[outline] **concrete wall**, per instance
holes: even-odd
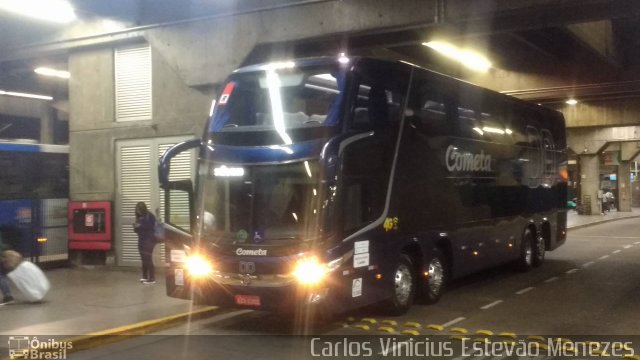
[[[115,165],[115,141],[121,139],[149,138],[180,135],[200,136],[206,120],[212,95],[186,86],[158,52],[152,50],[153,120],[116,123],[115,118],[114,62],[113,47],[74,52],[69,56],[69,69],[74,75],[70,82],[70,125],[70,200],[115,200],[116,172]]]

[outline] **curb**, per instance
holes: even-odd
[[[114,328],[92,333],[85,335],[69,338],[58,341],[60,343],[68,343],[72,344],[72,348],[68,349],[65,354],[94,348],[114,343],[161,330],[175,326],[188,321],[205,318],[216,314],[220,309],[216,307],[209,306],[204,308],[192,311],[137,323]],[[52,352],[50,350],[39,350],[40,353]],[[6,360],[12,359],[10,356],[3,359]],[[43,359],[48,357],[43,355]]]
[[[219,311],[219,307],[207,307],[205,308],[165,317],[141,322],[92,333],[85,335],[63,340],[73,343],[72,352],[89,349],[125,340],[130,338],[147,334],[175,326],[188,321],[205,318],[213,315]]]
[[[603,219],[588,223],[576,225],[567,228],[567,230],[570,230],[577,229],[600,224],[619,220],[631,219],[636,218],[640,218],[640,215],[632,215],[628,216],[620,217],[615,218]]]

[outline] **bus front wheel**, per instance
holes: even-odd
[[[405,313],[411,306],[413,302],[416,290],[416,275],[411,258],[403,253],[395,267],[392,292],[392,297],[387,302],[387,310],[394,315],[400,315]]]

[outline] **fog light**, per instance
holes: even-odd
[[[203,277],[209,275],[213,270],[212,265],[203,257],[199,255],[191,255],[186,258],[184,265],[187,270],[191,276],[196,278],[199,277]]]
[[[326,273],[326,269],[325,265],[320,263],[317,258],[313,257],[301,259],[297,264],[294,269],[293,274],[295,276],[299,283],[306,285],[312,285],[320,283],[324,277]]]

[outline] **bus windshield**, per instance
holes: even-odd
[[[203,203],[203,216],[202,238],[220,244],[241,244],[276,245],[309,241],[318,237],[320,219],[323,213],[320,200],[322,197],[317,164],[314,160],[288,164],[236,167],[207,162],[201,164],[201,172],[200,197]]]
[[[209,128],[216,143],[216,135],[222,138],[232,136],[230,133],[247,132],[268,132],[274,135],[266,145],[287,145],[297,141],[293,133],[303,131],[303,129],[332,127],[339,122],[343,99],[345,70],[335,65],[316,66],[303,68],[292,65],[277,69],[261,67],[256,70],[234,74],[225,85],[216,105]]]

